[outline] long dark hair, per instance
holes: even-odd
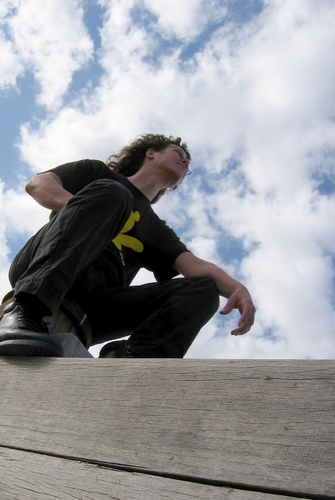
[[[107,166],[114,171],[127,177],[134,175],[141,167],[144,161],[147,149],[152,149],[156,151],[161,151],[171,144],[177,145],[183,148],[189,160],[191,160],[191,156],[188,150],[187,144],[179,137],[175,138],[172,136],[167,137],[161,134],[144,134],[139,136],[127,146],[123,147],[117,154],[113,154],[108,157],[106,161]],[[151,202],[155,204],[168,189],[160,190]],[[168,190],[175,190],[179,186],[174,186]]]

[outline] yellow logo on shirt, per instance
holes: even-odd
[[[137,239],[131,236],[126,235],[125,233],[129,232],[140,219],[140,215],[137,211],[132,213],[121,231],[112,241],[120,252],[122,250],[122,246],[129,248],[139,253],[143,251],[144,247],[142,243]]]

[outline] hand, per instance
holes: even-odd
[[[254,322],[255,314],[256,310],[250,295],[248,291],[244,286],[235,290],[229,298],[224,308],[220,312],[220,314],[225,315],[229,314],[234,309],[238,309],[241,315],[241,317],[238,323],[238,328],[234,329],[230,334],[235,336],[242,335],[248,332],[252,326]]]

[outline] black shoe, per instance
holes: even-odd
[[[45,323],[38,317],[30,312],[20,303],[15,301],[6,306],[0,319],[0,356],[34,356],[63,357],[63,349],[57,340],[48,335],[48,329]]]
[[[127,341],[114,341],[116,342],[111,342],[105,345],[100,351],[99,358],[137,358],[139,357],[130,350],[130,347]]]

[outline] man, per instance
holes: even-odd
[[[63,165],[35,176],[27,183],[26,190],[40,205],[52,210],[50,222],[29,240],[13,261],[9,275],[11,283],[15,288],[14,301],[5,308],[0,324],[0,355],[29,355],[62,356],[61,346],[48,332],[42,317],[55,314],[65,295],[75,300],[87,314],[93,329],[93,345],[120,337],[126,329],[131,334],[128,340],[112,342],[104,346],[100,357],[183,357],[200,330],[214,314],[219,304],[219,294],[229,299],[221,314],[227,314],[235,308],[241,312],[240,324],[231,334],[238,335],[246,333],[253,324],[255,309],[247,289],[215,265],[199,258],[189,251],[176,235],[150,208],[166,191],[174,189],[183,181],[189,170],[190,156],[187,145],[177,138],[147,133],[108,159],[107,165],[97,160],[83,160]],[[129,286],[141,266],[153,272],[158,282],[139,286]],[[185,278],[171,279],[181,273]]]

